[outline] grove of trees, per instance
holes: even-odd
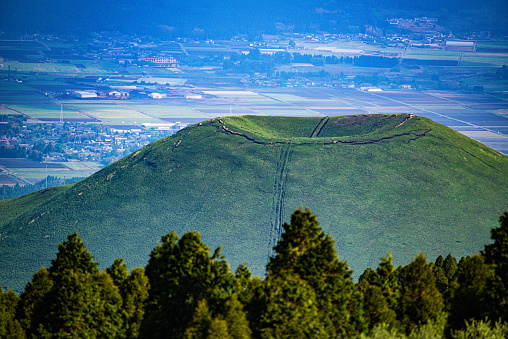
[[[376,269],[367,268],[355,284],[347,263],[338,259],[333,239],[320,229],[316,216],[307,209],[294,211],[290,222],[283,225],[284,233],[275,248],[275,255],[268,261],[265,278],[253,277],[245,263],[232,272],[219,247],[213,252],[201,241],[199,232],[188,232],[180,238],[173,232],[162,237],[161,242],[153,249],[146,267],[129,270],[120,257],[108,269],[101,270],[77,233],[69,235],[67,241],[59,245],[57,253],[49,268],[41,267],[19,297],[12,290],[0,293],[0,338],[185,338],[189,339],[220,338],[503,338],[508,335],[508,211],[500,215],[500,227],[491,230],[493,243],[486,245],[483,252],[456,260],[451,254],[429,263],[421,252],[410,264],[396,268],[389,252]]]

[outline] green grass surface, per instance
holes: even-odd
[[[156,118],[122,105],[112,104],[106,105],[102,104],[70,104],[69,107],[90,115],[105,123],[119,125],[123,123],[128,124],[137,123],[141,124],[146,122],[153,123],[160,123],[164,122]]]
[[[408,59],[431,60],[459,60],[461,52],[455,51],[434,50],[418,49],[409,49],[403,58]]]
[[[43,179],[48,175],[62,178],[81,177],[87,177],[96,172],[99,168],[83,167],[82,168],[70,169],[66,168],[58,169],[48,168],[47,171],[43,168],[34,168],[30,169],[24,168],[10,168],[16,176],[21,178],[27,181],[34,183]]]
[[[409,263],[420,250],[431,258],[450,253],[457,257],[479,252],[490,239],[490,229],[498,225],[498,216],[508,205],[508,158],[482,144],[427,119],[405,115],[371,115],[356,117],[324,117],[295,118],[250,116],[215,119],[191,126],[149,145],[45,200],[34,193],[35,207],[26,203],[26,197],[0,202],[0,210],[9,208],[10,216],[0,220],[0,285],[20,291],[39,267],[48,265],[55,255],[58,243],[65,240],[67,234],[78,231],[97,260],[107,267],[118,257],[124,257],[130,268],[146,264],[150,252],[162,235],[174,230],[179,234],[192,230],[200,230],[204,243],[213,248],[224,244],[223,252],[233,268],[245,260],[256,275],[263,275],[267,258],[276,242],[281,223],[288,221],[292,212],[301,206],[309,207],[317,215],[323,229],[335,239],[339,257],[347,261],[357,276],[366,268],[377,266],[379,259],[391,250],[396,265]]]
[[[158,104],[150,105],[145,105],[129,104],[128,106],[135,110],[145,113],[153,117],[160,118],[202,118],[206,120],[207,116],[200,113],[190,107],[183,106],[165,105],[156,105]]]
[[[66,188],[73,184],[70,184],[66,186],[58,186],[52,187],[42,190],[25,195],[18,198],[10,198],[2,200],[0,206],[0,214],[2,217],[2,222],[5,223],[14,218],[32,209],[36,208],[41,203],[53,197],[59,193],[66,190]],[[0,242],[4,236],[0,234]]]
[[[471,66],[492,67],[500,67],[508,64],[508,54],[479,53],[464,53],[460,65],[463,66]]]
[[[61,113],[61,106],[57,104],[49,103],[42,104],[29,104],[25,105],[13,104],[9,104],[6,106],[13,110],[20,112],[33,118],[59,119],[62,113],[64,119],[82,119],[87,117],[74,110],[64,109]]]

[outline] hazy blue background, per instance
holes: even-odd
[[[492,31],[495,36],[504,36],[508,34],[508,1],[504,0],[444,0],[440,1],[420,0],[293,0],[257,0],[253,1],[241,0],[200,0],[194,1],[120,0],[116,1],[106,0],[70,1],[54,0],[0,0],[0,29],[16,33],[34,32],[49,33],[84,33],[103,30],[118,31],[127,33],[146,34],[163,37],[201,35],[201,37],[226,37],[241,33],[255,34],[264,33],[278,33],[282,31],[312,32],[317,30],[329,32],[345,32],[369,25],[386,26],[385,19],[391,17],[402,17],[411,18],[417,16],[437,17],[442,25],[450,28],[458,34],[485,30]]]

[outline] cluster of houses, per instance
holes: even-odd
[[[186,124],[179,123],[151,124],[145,126],[129,125],[114,126],[88,125],[83,123],[57,122],[49,122],[45,123],[26,121],[15,135],[0,134],[0,143],[6,147],[23,147],[29,151],[35,147],[41,149],[46,149],[49,144],[59,144],[59,147],[52,147],[43,156],[46,161],[65,161],[69,159],[78,159],[84,161],[89,161],[110,163],[164,136],[172,133],[186,126]],[[6,131],[7,127],[1,130]],[[43,148],[40,144],[44,143]]]

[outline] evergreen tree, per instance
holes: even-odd
[[[448,278],[446,276],[442,267],[433,266],[433,271],[435,278],[436,282],[436,286],[440,292],[440,293],[444,295],[448,288],[449,284]]]
[[[42,318],[46,312],[45,308],[46,306],[43,302],[46,295],[51,289],[53,285],[53,281],[51,280],[49,271],[43,267],[33,275],[32,281],[27,284],[24,291],[20,297],[20,301],[17,308],[16,317],[20,322],[28,337],[33,337],[36,333],[38,325],[42,320]],[[32,322],[37,325],[32,327]]]
[[[482,319],[486,311],[484,299],[487,283],[494,273],[490,265],[485,264],[485,257],[478,255],[474,255],[466,258],[463,262],[461,272],[458,276],[456,281],[452,285],[448,302],[450,315],[448,320],[449,326],[453,329],[460,329],[464,327],[467,320],[474,319],[478,320]]]
[[[213,319],[210,325],[207,336],[207,339],[229,339],[231,338],[228,332],[228,327],[226,321],[222,319],[219,317]]]
[[[302,279],[295,273],[291,271],[280,271],[276,274],[271,272],[266,278],[253,301],[262,307],[259,315],[255,333],[255,337],[266,338],[328,338],[329,336],[325,329],[314,290],[306,281]]]
[[[280,241],[275,247],[276,256],[271,259],[266,268],[269,274],[276,275],[283,271],[292,271],[309,284],[315,291],[322,322],[325,327],[327,334],[331,337],[356,335],[363,330],[365,325],[362,313],[361,298],[356,293],[349,268],[346,263],[340,261],[336,254],[333,240],[320,229],[318,221],[309,209],[304,210],[300,209],[294,212],[291,217],[291,223],[283,225],[284,232]]]
[[[115,285],[116,286],[120,288],[121,287],[123,282],[128,278],[129,274],[128,268],[127,267],[124,263],[124,259],[122,258],[117,258],[114,262],[111,267],[110,267],[106,270],[107,272],[111,277]]]
[[[364,313],[369,322],[369,329],[372,330],[376,325],[381,324],[387,324],[391,329],[396,320],[396,314],[394,310],[390,309],[388,302],[384,295],[382,290],[379,286],[373,285],[368,285],[366,289],[365,289],[363,302],[364,308]]]
[[[139,334],[139,330],[144,316],[144,303],[148,296],[150,286],[143,268],[139,267],[133,269],[131,273],[121,284],[120,291],[123,301],[124,322],[125,336],[128,338],[137,338]]]
[[[366,286],[364,293],[364,307],[365,315],[369,320],[369,329],[373,329],[377,324],[385,324],[390,328],[397,327],[397,315],[396,311],[398,306],[399,294],[399,288],[397,278],[395,274],[395,269],[392,263],[391,253],[388,253],[387,258],[381,258],[381,262],[377,270],[370,273],[370,284]]]
[[[456,278],[456,273],[458,269],[458,267],[457,260],[449,253],[445,259],[444,262],[443,267],[444,273],[450,283],[452,281]]]
[[[506,211],[499,217],[500,227],[491,229],[491,237],[494,243],[485,246],[484,253],[486,263],[493,265],[495,274],[489,281],[486,299],[490,310],[489,314],[491,319],[506,322],[508,321],[508,211]]]
[[[257,287],[261,285],[261,279],[258,277],[253,277],[245,262],[236,269],[235,276],[237,285],[236,289],[238,292],[238,298],[240,302],[244,305],[248,305],[253,296],[255,291]]]
[[[99,274],[99,268],[98,270],[99,263],[93,261],[94,258],[86,248],[82,240],[76,232],[68,236],[68,240],[63,243],[58,245],[58,250],[56,259],[52,260],[52,264],[49,270],[52,275],[52,279],[59,279],[60,275],[62,275],[65,270],[69,269],[77,272],[95,274],[93,275]]]
[[[436,257],[435,266],[441,268],[442,268],[444,264],[444,257],[443,259],[442,255],[439,255],[437,259]]]
[[[211,324],[213,319],[207,303],[206,299],[202,299],[202,300],[198,302],[196,309],[191,322],[189,323],[189,327],[185,330],[184,335],[184,339],[206,339],[208,335]]]
[[[377,274],[378,280],[373,282],[382,288],[384,296],[386,297],[390,308],[393,310],[397,310],[400,294],[400,290],[399,286],[398,279],[395,268],[392,263],[391,251],[386,258],[381,258],[381,263],[380,263],[376,272]]]
[[[146,270],[146,274],[149,279],[151,287],[145,308],[145,316],[140,331],[140,336],[152,338],[181,337],[192,318],[199,300],[206,298],[212,312],[219,312],[223,306],[225,301],[230,298],[237,284],[234,277],[230,272],[228,264],[220,254],[220,247],[210,257],[210,249],[201,242],[199,233],[195,232],[186,233],[178,242],[178,236],[173,232],[162,237],[162,244],[158,245],[152,252]]]
[[[227,323],[228,333],[231,339],[247,339],[251,338],[251,331],[244,310],[243,306],[238,299],[237,294],[233,294],[231,298],[225,303],[224,319]]]
[[[374,280],[377,275],[376,271],[375,271],[370,267],[368,267],[360,276],[356,285],[356,288],[362,293],[364,293],[368,286],[373,283]]]
[[[435,284],[435,278],[430,265],[427,263],[424,255],[421,252],[408,267],[405,278],[405,283],[401,291],[400,312],[399,316],[408,334],[414,331],[415,329],[428,323],[435,323],[439,318],[444,316],[443,311],[444,308],[442,295],[438,290]]]
[[[38,317],[31,316],[30,327],[36,337],[44,337],[51,338],[67,336],[92,338],[103,337],[115,337],[121,333],[122,324],[121,309],[122,300],[118,290],[110,276],[106,272],[100,273],[97,267],[98,263],[92,261],[94,257],[87,251],[81,238],[75,233],[68,236],[68,240],[60,245],[56,259],[52,261],[49,273],[52,284],[47,281],[43,271],[37,277],[38,281],[34,286],[32,297],[37,299],[41,292],[50,285],[49,289],[35,305],[33,309],[43,311]],[[25,314],[30,314],[30,307],[25,307]],[[27,301],[26,306],[32,305]]]
[[[25,333],[22,328],[21,325],[15,316],[16,312],[16,307],[20,299],[10,288],[6,293],[2,291],[0,286],[0,338],[25,338]]]

